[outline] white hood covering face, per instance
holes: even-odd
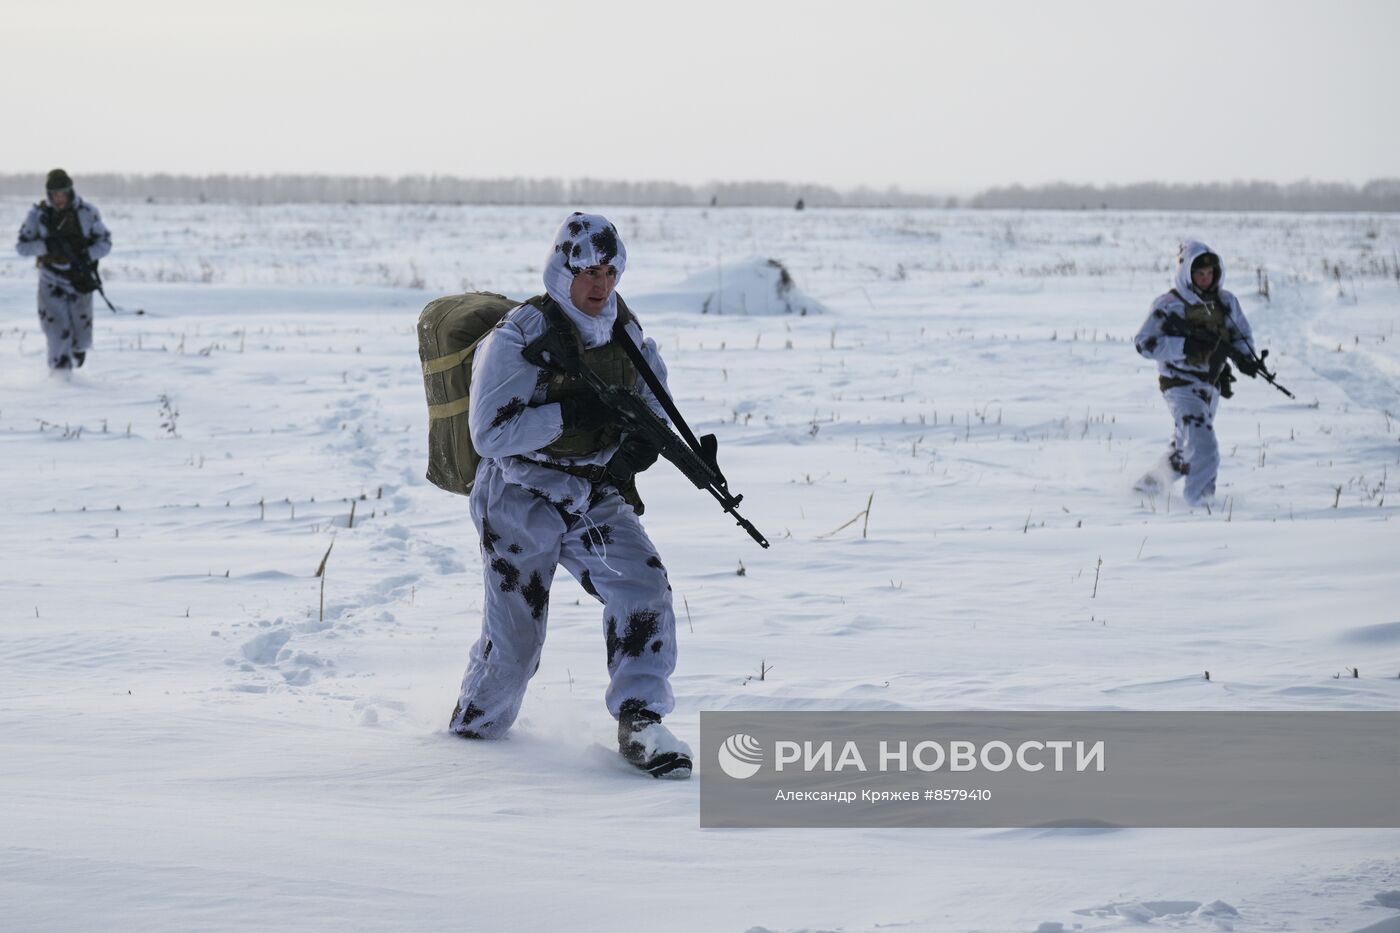
[[[1184,297],[1194,295],[1205,297],[1194,285],[1191,271],[1193,262],[1200,256],[1209,253],[1216,256],[1217,264],[1217,273],[1213,291],[1218,293],[1223,283],[1224,270],[1217,254],[1202,242],[1191,239],[1182,240],[1179,248],[1176,273],[1174,279],[1173,287]]]
[[[615,289],[600,315],[593,317],[575,307],[570,298],[570,288],[575,275],[591,266],[610,265],[616,270],[618,283],[626,267],[626,250],[614,226],[602,215],[575,212],[564,221],[557,234],[543,273],[543,279],[547,294],[560,306],[579,332],[585,347],[592,348],[609,342],[617,313],[617,298]]]

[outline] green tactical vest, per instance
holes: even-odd
[[[1172,292],[1184,305],[1183,315],[1188,325],[1195,329],[1209,333],[1225,342],[1229,341],[1227,322],[1228,311],[1224,301],[1217,299],[1202,303],[1192,303],[1173,288]],[[1209,364],[1209,354],[1201,354],[1185,359],[1186,364],[1196,367]]]
[[[594,430],[566,429],[562,435],[540,451],[555,459],[571,459],[590,455],[619,442],[623,427],[616,422]],[[636,368],[615,340],[588,350],[580,347],[580,355],[584,364],[610,385],[633,389],[637,378]],[[547,386],[544,403],[556,403],[589,392],[583,381],[561,373],[554,373]],[[553,301],[547,298],[530,300],[545,315],[547,326],[556,327],[563,325],[572,339],[579,341],[577,330]],[[634,319],[619,297],[617,323],[624,326]]]

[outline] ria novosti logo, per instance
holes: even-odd
[[[732,778],[742,780],[751,777],[760,770],[763,760],[763,753],[761,745],[758,740],[748,734],[738,733],[730,736],[723,742],[717,753],[718,763],[725,774]]]
[[[786,771],[837,773],[850,770],[860,772],[980,772],[995,773],[1011,770],[1032,773],[1047,770],[1054,772],[1106,771],[1106,740],[1060,740],[1025,740],[1014,747],[1006,741],[927,740],[911,743],[906,740],[868,741],[864,750],[856,740],[795,741],[781,740],[774,742],[773,770],[780,773]],[[764,747],[758,739],[747,733],[735,733],[726,738],[717,751],[718,764],[728,777],[741,780],[753,777],[764,766]]]

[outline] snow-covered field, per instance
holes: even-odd
[[[849,931],[1400,930],[1400,830],[699,830],[696,783],[653,782],[619,765],[602,695],[606,671],[599,608],[561,571],[554,590],[549,644],[514,735],[502,743],[464,743],[444,731],[480,611],[480,565],[465,502],[425,484],[426,416],[413,325],[429,298],[468,287],[531,295],[561,209],[101,204],[117,248],[104,267],[112,300],[146,316],[100,314],[90,362],[67,382],[45,374],[28,263],[0,260],[0,672],[0,929],[153,929]],[[682,633],[674,728],[695,742],[701,709],[1400,709],[1400,532],[1389,467],[1400,465],[1400,218],[1343,216],[607,209],[630,247],[622,291],[662,347],[680,405],[697,429],[719,434],[721,462],[772,549],[763,552],[663,462],[642,479],[649,528],[671,573]],[[1260,381],[1242,380],[1216,421],[1222,443],[1221,504],[1212,514],[1133,494],[1131,483],[1159,457],[1171,429],[1150,367],[1129,343],[1186,234],[1212,244],[1293,402]],[[701,315],[686,303],[705,272],[775,257],[828,313],[796,316]],[[1268,270],[1272,301],[1255,294],[1256,268]],[[26,203],[0,201],[17,229]]]

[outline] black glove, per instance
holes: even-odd
[[[632,481],[638,473],[645,471],[658,460],[659,450],[647,439],[633,436],[625,440],[607,464],[607,474],[616,481],[624,483]]]
[[[596,431],[615,419],[614,411],[593,392],[586,392],[566,399],[559,402],[563,427],[567,431]]]
[[[1238,370],[1244,375],[1252,378],[1257,376],[1262,367],[1254,358],[1241,354],[1237,354],[1233,358]]]
[[[1237,381],[1233,375],[1230,367],[1227,363],[1222,366],[1215,383],[1219,391],[1222,398],[1229,399],[1233,397],[1233,391],[1232,386]]]

